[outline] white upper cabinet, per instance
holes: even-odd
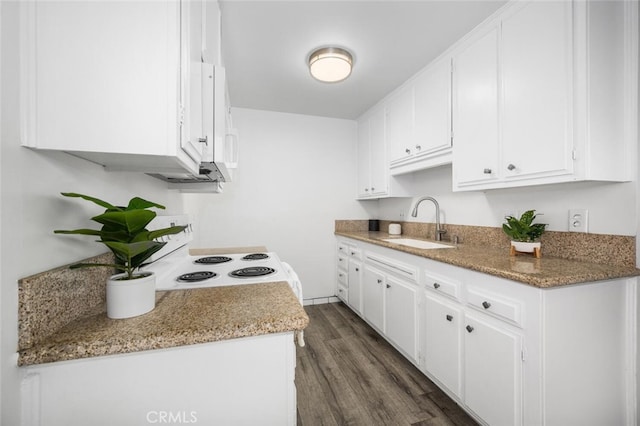
[[[161,173],[197,172],[204,143],[199,143],[203,136],[201,86],[202,82],[201,67],[203,43],[203,2],[173,1],[156,2],[126,2],[104,1],[77,2],[40,1],[23,3],[21,83],[23,108],[22,144],[33,148],[65,151],[113,169]]]
[[[447,56],[431,65],[420,75],[414,80],[414,140],[417,156],[425,156],[452,148],[451,147],[451,59]]]
[[[387,145],[385,128],[388,124],[384,107],[378,107],[369,111],[358,119],[358,134],[357,157],[358,161],[357,184],[357,199],[373,199],[396,196],[407,196],[410,192],[412,178],[408,176],[394,177],[389,175],[389,168],[387,158]]]
[[[454,61],[454,104],[453,115],[455,144],[453,166],[454,183],[465,184],[487,182],[496,179],[498,164],[498,133],[498,58],[497,54],[498,30],[495,26],[482,33],[457,52]]]
[[[416,150],[413,139],[414,107],[414,92],[412,86],[407,86],[396,92],[385,102],[386,110],[386,132],[385,132],[388,145],[389,154],[391,163],[402,161],[415,154]]]
[[[502,22],[502,36],[501,65],[503,92],[502,118],[503,156],[500,167],[506,179],[518,179],[529,177],[572,174],[573,170],[572,147],[572,40],[572,8],[570,2],[529,2],[522,8],[505,17]]]
[[[204,99],[203,92],[205,85],[203,69],[203,53],[204,43],[203,32],[205,11],[203,6],[204,2],[195,0],[191,0],[183,3],[182,9],[185,13],[181,13],[181,24],[183,35],[189,42],[181,52],[183,56],[180,70],[188,70],[188,77],[181,79],[182,89],[188,93],[188,104],[183,119],[183,127],[185,134],[181,139],[181,147],[193,160],[201,161],[204,150],[209,142],[206,132],[203,103]]]
[[[388,98],[385,103],[387,109],[386,122],[386,136],[389,147],[390,171],[392,175],[407,173],[452,162],[451,161],[451,63],[450,57],[446,56],[433,63]]]
[[[358,190],[357,194],[359,198],[384,196],[388,194],[388,169],[386,161],[386,147],[384,135],[384,110],[380,109],[374,111],[369,115],[360,119],[358,123]]]
[[[474,190],[586,180],[623,181],[632,179],[633,142],[636,138],[634,109],[637,102],[637,67],[629,66],[638,37],[637,6],[634,2],[559,2],[528,1],[511,3],[494,19],[484,24],[454,49],[453,104],[454,151],[453,168],[453,190]]]

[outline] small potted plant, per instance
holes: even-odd
[[[109,277],[106,288],[107,304],[107,315],[111,318],[128,318],[144,314],[155,308],[155,275],[148,271],[141,272],[137,270],[152,256],[167,243],[156,241],[160,237],[181,232],[186,228],[182,225],[150,231],[146,227],[156,217],[156,213],[148,208],[165,209],[162,205],[136,197],[132,198],[126,207],[118,207],[97,198],[75,193],[62,193],[63,196],[81,198],[94,203],[106,209],[103,213],[90,219],[101,224],[101,229],[54,230],[55,234],[78,234],[100,237],[97,241],[106,245],[115,257],[115,264],[74,263],[70,268],[93,267],[99,266],[113,268],[122,272]]]
[[[529,253],[533,253],[537,257],[541,257],[541,244],[539,240],[542,235],[545,231],[547,224],[533,223],[536,217],[535,210],[528,210],[522,214],[519,219],[513,216],[508,216],[505,218],[506,222],[502,226],[503,231],[511,238],[511,255],[515,255],[516,252]]]

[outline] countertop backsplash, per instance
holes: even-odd
[[[572,260],[626,267],[636,267],[636,244],[634,236],[546,231],[541,239],[543,256],[549,256]],[[451,241],[453,236],[457,236],[460,244],[472,245],[499,249],[504,248],[506,256],[509,252],[510,240],[501,228],[491,227],[447,224],[442,227],[448,232],[443,236],[443,241]],[[401,223],[402,235],[419,238],[434,239],[435,223],[391,221],[379,220],[379,228],[381,232],[387,232],[390,223]],[[368,230],[368,220],[335,220],[335,232],[359,232]]]
[[[30,348],[68,324],[82,317],[98,312],[106,310],[106,280],[114,273],[113,269],[105,267],[93,267],[77,269],[71,269],[66,265],[19,280],[18,294],[19,302],[19,349]],[[113,256],[110,252],[84,260],[83,263],[113,263]]]

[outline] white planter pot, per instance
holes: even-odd
[[[524,253],[534,253],[535,249],[540,249],[542,243],[538,242],[527,242],[511,241],[511,245],[513,246],[516,251]]]
[[[155,276],[152,272],[143,277],[130,280],[121,280],[118,278],[126,276],[126,273],[112,275],[107,282],[106,294],[107,304],[107,317],[116,319],[128,318],[138,316],[149,312],[155,308],[155,291],[156,289]]]

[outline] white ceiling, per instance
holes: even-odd
[[[506,1],[472,0],[418,0],[408,1],[386,0],[370,1],[366,0],[350,1],[331,0],[319,1],[302,0],[274,1],[221,0],[223,53],[232,106],[265,110],[350,119],[354,119],[426,65],[462,36],[503,5]],[[316,47],[328,45],[345,47],[354,54],[354,68],[351,76],[343,82],[329,84],[315,81],[308,72],[306,58]]]

